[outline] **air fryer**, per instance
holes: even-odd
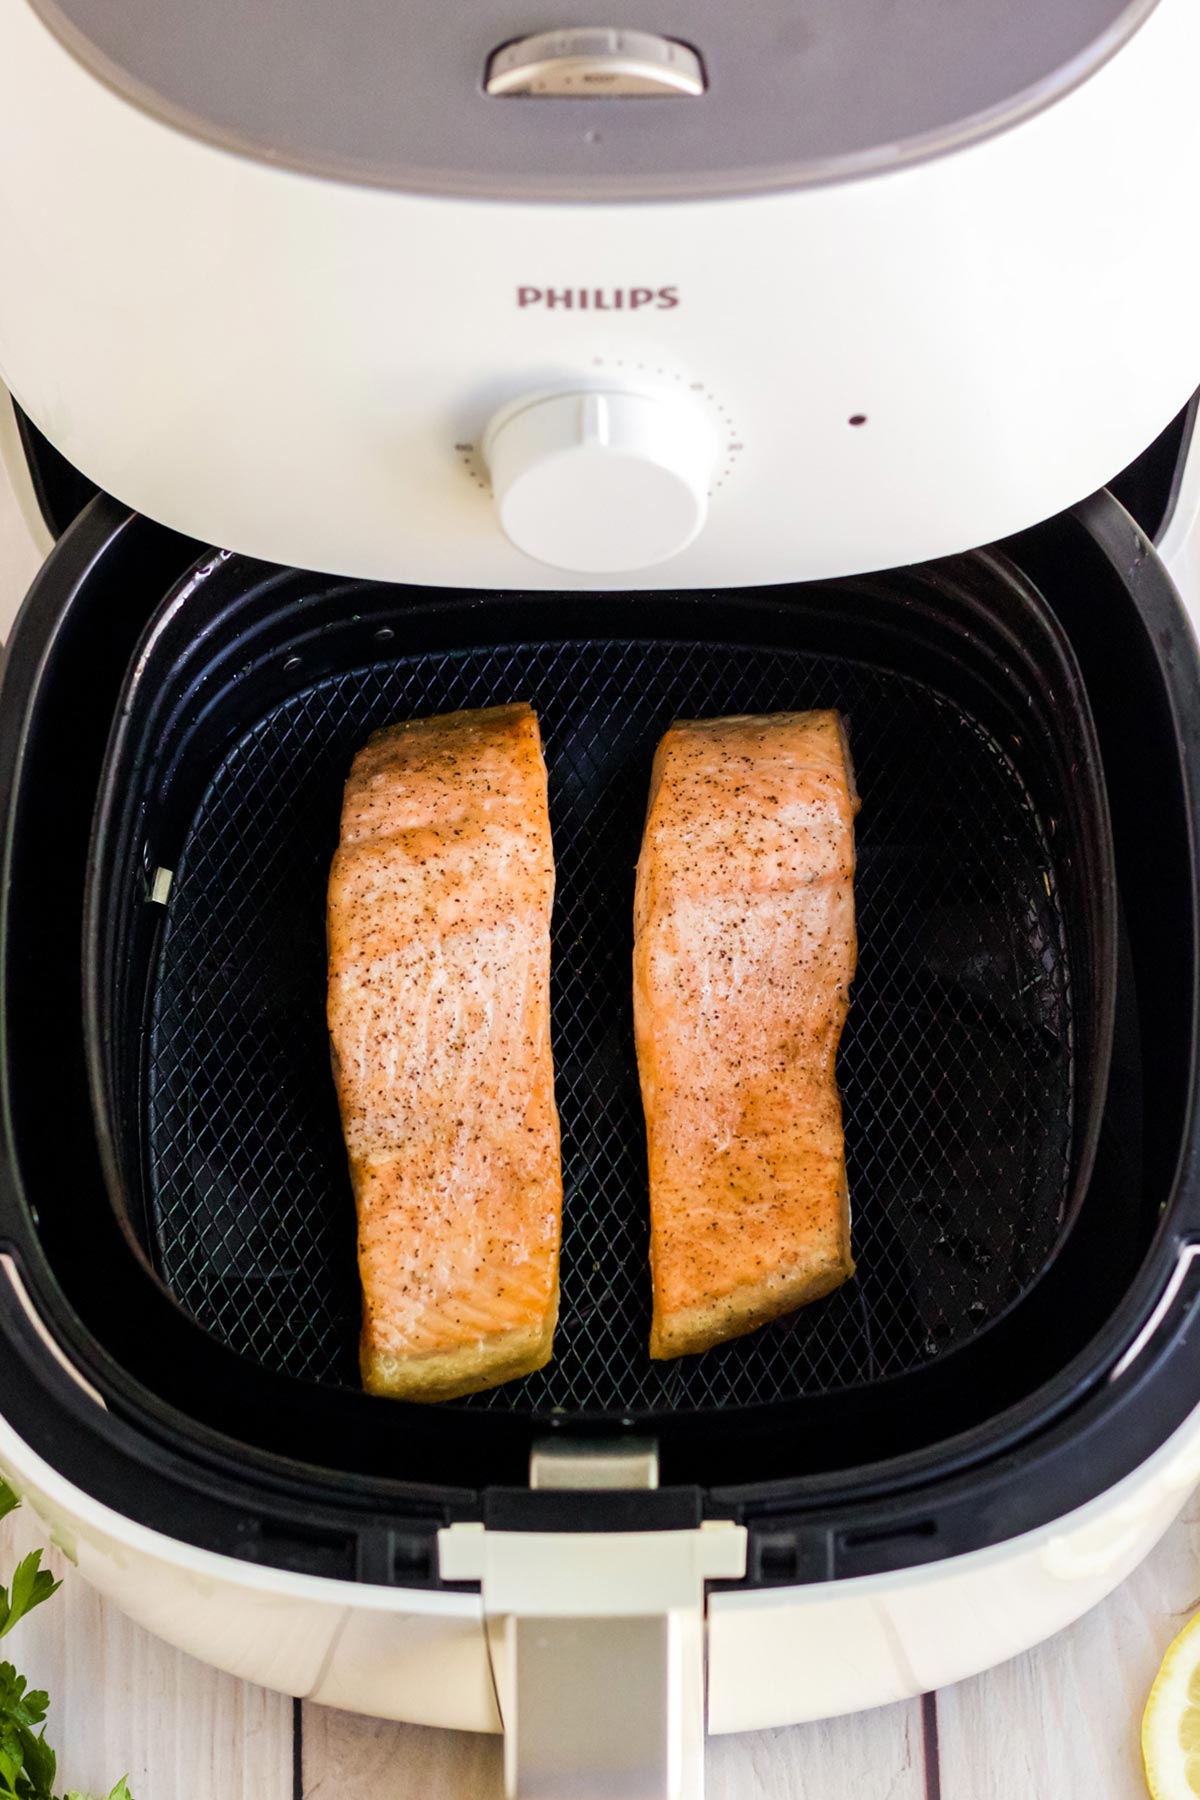
[[[1178,193],[1200,169],[1200,22],[1187,0],[1077,0],[1013,9],[817,5],[813,36],[767,0],[745,12],[673,0],[660,19],[531,21],[500,0],[466,21],[425,6],[398,94],[369,77],[416,18],[369,7],[352,33],[315,1],[282,30],[270,9],[0,0],[0,170],[11,238],[40,247],[0,296],[0,364],[23,415],[23,481],[60,532],[9,640],[0,715],[0,1465],[76,1546],[86,1575],[165,1636],[287,1691],[431,1723],[504,1730],[510,1793],[698,1796],[702,1734],[809,1717],[941,1684],[1062,1624],[1120,1578],[1200,1477],[1200,1177],[1197,1130],[1200,669],[1189,619],[1200,474],[1189,396],[1200,379],[1200,243],[1177,229]],[[551,1018],[565,1178],[561,1322],[553,1361],[539,1374],[463,1401],[416,1407],[359,1391],[355,1225],[325,1032],[324,891],[349,759],[373,729],[395,719],[517,700],[536,706],[546,740],[556,865]],[[859,776],[858,973],[840,1064],[857,1275],[842,1291],[740,1340],[667,1365],[648,1359],[647,1182],[629,997],[633,878],[653,746],[674,717],[814,707],[843,711]],[[269,92],[242,79],[268,40],[279,49]]]

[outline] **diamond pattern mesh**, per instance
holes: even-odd
[[[329,1067],[324,1015],[324,886],[338,828],[341,786],[353,752],[373,728],[405,716],[528,698],[537,708],[546,738],[558,880],[554,933],[553,1025],[565,1179],[561,1320],[553,1363],[542,1373],[465,1404],[498,1408],[637,1411],[758,1403],[850,1386],[913,1367],[966,1340],[1020,1295],[1055,1244],[1070,1180],[1072,1063],[1069,977],[1053,872],[1042,830],[1015,770],[995,742],[945,700],[897,675],[799,652],[716,643],[593,641],[523,645],[401,658],[336,676],[289,698],[236,744],[210,782],[175,875],[152,1000],[146,1157],[160,1271],[183,1305],[224,1343],[268,1366],[324,1383],[355,1385],[358,1312],[353,1209]],[[836,1295],[748,1338],[670,1365],[648,1360],[647,1175],[632,1036],[630,972],[632,889],[653,749],[673,717],[835,705],[848,715],[863,804],[858,826],[860,966],[840,1062],[858,1278]]]

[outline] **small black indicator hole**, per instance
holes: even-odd
[[[852,427],[858,428],[866,425],[868,421],[868,415],[861,413],[857,413],[849,417],[848,424]]]

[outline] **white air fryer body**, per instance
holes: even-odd
[[[1200,160],[1200,14],[1191,0],[1160,0],[1084,78],[984,133],[891,168],[883,145],[862,174],[763,192],[609,204],[430,194],[299,173],[194,137],[86,68],[26,0],[0,3],[0,166],[22,172],[0,186],[0,241],[8,252],[0,299],[0,376],[56,447],[107,490],[151,517],[221,546],[318,570],[461,587],[594,587],[595,572],[548,566],[510,544],[500,527],[481,450],[489,420],[522,397],[603,391],[658,399],[667,432],[687,441],[694,407],[714,435],[705,524],[677,555],[603,574],[611,587],[738,585],[800,580],[897,565],[986,543],[1053,514],[1107,482],[1155,437],[1200,382],[1200,237],[1185,226]],[[622,504],[654,508],[662,494],[634,485]],[[702,109],[707,99],[653,103]]]
[[[1179,1512],[1200,1477],[1200,1414],[1194,1414],[1142,1469],[1079,1511],[1039,1531],[981,1551],[914,1570],[805,1586],[711,1593],[707,1603],[707,1730],[723,1734],[786,1725],[881,1705],[945,1686],[1003,1661],[1062,1629],[1111,1592],[1141,1561]],[[374,1587],[247,1565],[147,1530],[99,1503],[32,1452],[0,1418],[0,1469],[86,1579],[137,1621],[174,1645],[241,1678],[346,1710],[448,1728],[493,1732],[501,1730],[480,1595]],[[629,1608],[645,1603],[647,1594],[632,1589],[613,1598]]]

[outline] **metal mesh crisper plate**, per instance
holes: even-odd
[[[1069,978],[1053,872],[1040,824],[1010,761],[973,721],[916,682],[845,661],[723,643],[592,641],[512,646],[405,658],[340,675],[287,699],[237,744],[211,780],[176,872],[153,995],[147,1168],[160,1271],[183,1305],[227,1345],[274,1368],[326,1383],[355,1385],[358,1311],[353,1209],[331,1080],[325,1024],[324,890],[349,760],[370,730],[398,718],[527,698],[538,709],[546,741],[558,883],[554,929],[553,1028],[565,1176],[561,1325],[548,1369],[467,1404],[520,1409],[673,1409],[757,1403],[845,1387],[911,1368],[964,1341],[1021,1294],[1055,1245],[1070,1178],[1072,1065]],[[857,831],[860,964],[840,1065],[858,1277],[838,1294],[746,1339],[672,1364],[648,1359],[647,1180],[632,1035],[630,965],[633,882],[653,747],[672,718],[835,705],[848,716],[863,803]]]

